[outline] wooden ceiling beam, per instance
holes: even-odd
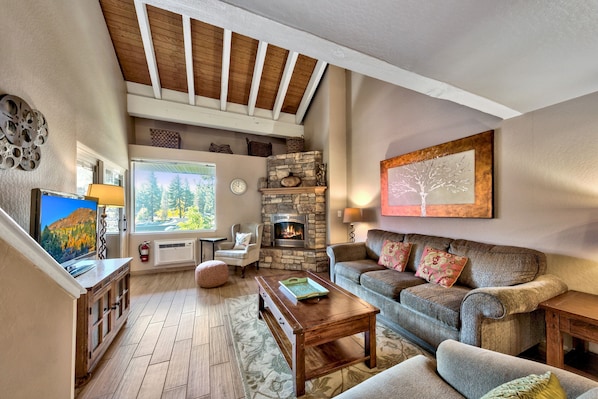
[[[248,103],[248,115],[254,115],[257,98],[260,86],[264,63],[268,46],[268,42],[260,41],[258,47],[252,80],[252,85],[250,91]]]
[[[289,51],[282,78],[280,82],[279,87],[273,110],[273,119],[276,120],[279,118],[289,84],[291,80],[293,71],[298,57],[298,53],[293,51]]]
[[[145,3],[140,0],[135,0],[134,3],[141,35],[152,86],[155,98],[160,99],[161,97],[161,87],[153,44],[147,11]]]
[[[232,30],[224,29],[222,60],[221,87],[220,103],[220,107],[221,111],[225,111],[227,103],[228,95],[228,89],[230,66],[231,42],[232,34]]]

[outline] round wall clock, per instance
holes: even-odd
[[[233,193],[237,195],[239,195],[244,194],[247,189],[247,184],[243,179],[239,178],[236,178],[231,181],[230,188]]]

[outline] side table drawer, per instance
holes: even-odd
[[[569,320],[570,334],[576,337],[594,342],[598,342],[598,326],[590,324],[580,320],[571,319]]]

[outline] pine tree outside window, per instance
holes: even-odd
[[[216,225],[215,214],[215,174],[216,168],[214,164],[200,163],[190,163],[138,160],[132,162],[133,170],[133,197],[135,211],[134,226],[135,232],[161,232],[190,230],[195,231],[215,230]]]

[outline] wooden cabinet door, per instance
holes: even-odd
[[[105,341],[109,340],[109,336],[113,329],[113,322],[111,319],[112,307],[113,285],[109,284],[101,290],[95,293],[90,303],[89,310],[89,355],[91,364],[95,363],[95,359],[103,350]]]
[[[126,321],[129,312],[130,304],[130,275],[127,271],[124,275],[120,276],[113,282],[114,300],[112,308],[113,311],[115,331],[119,329],[120,325]]]

